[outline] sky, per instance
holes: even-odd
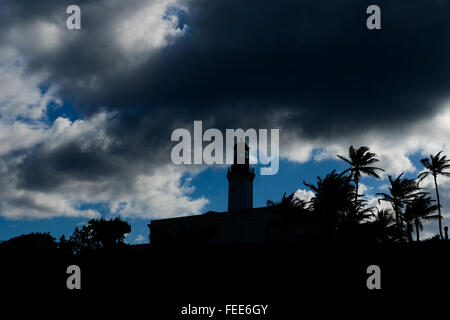
[[[80,0],[68,2],[57,0],[28,1],[22,0],[0,0],[0,241],[28,232],[50,232],[56,237],[71,234],[75,226],[81,226],[92,218],[121,216],[131,224],[132,232],[126,237],[129,243],[148,242],[148,222],[153,219],[199,214],[209,211],[225,211],[227,203],[226,166],[174,165],[169,157],[174,144],[169,137],[176,128],[192,129],[194,121],[202,120],[204,128],[280,129],[280,170],[275,176],[256,175],[254,186],[254,205],[263,207],[267,200],[279,200],[286,191],[308,200],[312,194],[302,181],[311,182],[335,169],[342,171],[347,167],[335,155],[347,155],[349,146],[367,146],[376,153],[385,172],[379,180],[363,177],[361,190],[371,205],[379,205],[375,193],[386,190],[387,176],[401,174],[413,178],[422,170],[419,159],[441,151],[450,155],[450,58],[450,3],[440,0],[418,1],[375,1],[381,9],[381,30],[368,30],[366,8],[374,2],[357,0],[337,1],[149,0]],[[73,3],[81,7],[81,30],[67,30],[65,9]],[[439,178],[444,216],[450,219],[450,180]],[[428,223],[423,236],[433,236],[437,231],[436,223]],[[426,180],[422,183],[434,195],[432,181]]]

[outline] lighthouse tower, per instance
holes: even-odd
[[[241,141],[234,146],[234,161],[227,173],[227,178],[229,182],[228,207],[228,211],[239,211],[253,208],[253,181],[255,176],[254,169],[249,167],[249,147],[245,142]],[[245,150],[244,159],[244,163],[238,164],[238,150]],[[239,144],[244,144],[244,146],[239,146]]]

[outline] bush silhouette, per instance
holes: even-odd
[[[51,233],[41,233],[37,232],[37,233],[24,234],[7,240],[0,243],[0,249],[7,249],[17,251],[43,249],[56,249],[57,247],[56,239],[49,234]]]
[[[126,234],[130,232],[131,228],[129,224],[119,218],[108,220],[103,218],[99,219],[92,219],[85,225],[81,229],[77,227],[69,239],[68,244],[74,253],[79,253],[85,249],[98,249],[102,248],[109,249],[120,247],[125,245],[123,241]]]

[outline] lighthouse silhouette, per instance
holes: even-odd
[[[253,181],[255,176],[254,169],[249,166],[249,147],[244,141],[240,141],[234,145],[234,161],[227,173],[227,178],[229,183],[228,202],[228,211],[239,211],[253,208]]]

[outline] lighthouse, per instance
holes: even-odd
[[[227,173],[227,178],[229,183],[228,202],[228,212],[245,210],[253,208],[253,181],[255,176],[253,168],[250,168],[249,161],[249,146],[243,141],[239,141],[234,147],[234,161]],[[244,151],[244,161],[238,161],[238,151]]]

